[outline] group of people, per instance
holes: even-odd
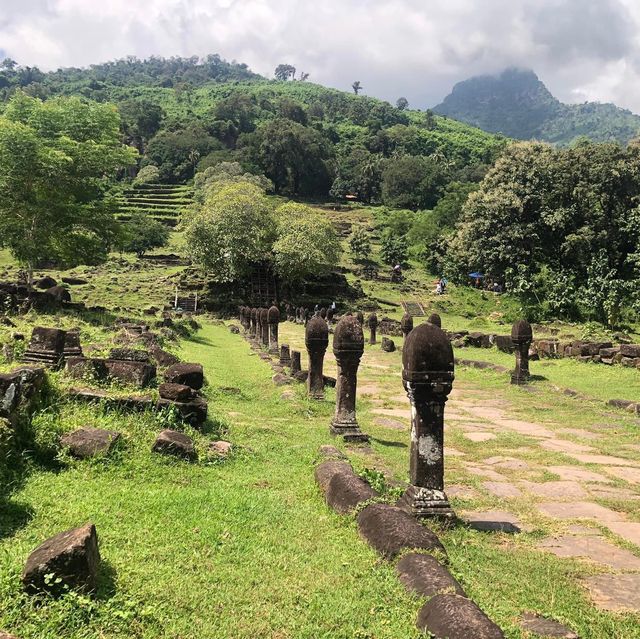
[[[446,287],[448,283],[447,279],[443,277],[436,279],[436,286],[435,291],[436,295],[443,295],[446,291]]]

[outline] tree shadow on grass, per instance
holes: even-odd
[[[34,511],[32,507],[26,504],[5,499],[0,499],[0,540],[13,536],[19,530],[25,527],[34,516]]]

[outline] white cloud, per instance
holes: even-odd
[[[289,62],[310,73],[312,80],[347,90],[354,79],[360,79],[367,93],[392,100],[404,94],[414,106],[428,106],[440,101],[455,82],[478,73],[494,72],[511,65],[534,68],[557,96],[570,102],[591,99],[616,102],[640,113],[640,66],[640,4],[635,0],[394,0],[137,0],[0,0],[0,49],[21,63],[51,69],[61,66],[81,66],[126,56],[219,54],[228,59],[246,62],[255,71],[270,76],[278,62]]]

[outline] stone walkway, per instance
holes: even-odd
[[[596,606],[609,611],[640,611],[640,463],[637,444],[621,444],[612,456],[607,449],[616,433],[606,424],[607,416],[604,410],[600,423],[588,428],[577,428],[544,420],[540,423],[521,418],[515,404],[457,379],[445,411],[445,427],[448,491],[458,511],[473,527],[482,530],[516,533],[537,530],[553,532],[537,544],[538,550],[585,563],[584,574],[578,577]],[[367,346],[360,370],[358,396],[370,402],[374,424],[397,432],[410,429],[410,406],[401,388],[399,354],[382,353],[379,348]],[[491,504],[486,511],[464,511],[465,500]],[[327,374],[334,375],[335,364],[330,348],[327,352]],[[303,351],[303,363],[306,358],[300,334],[295,335],[295,346]],[[554,414],[547,410],[540,412],[548,417]]]

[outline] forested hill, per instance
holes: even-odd
[[[192,178],[195,172],[225,161],[237,161],[249,172],[267,175],[279,193],[322,198],[352,194],[364,201],[416,209],[432,207],[450,181],[478,182],[505,145],[507,140],[447,118],[408,108],[405,100],[393,105],[370,97],[339,91],[298,79],[268,80],[251,72],[245,65],[227,62],[213,54],[204,58],[153,58],[143,61],[131,58],[82,69],[63,69],[46,74],[5,60],[0,71],[0,90],[5,100],[18,89],[47,100],[58,95],[76,95],[117,104],[121,113],[124,139],[141,151],[141,166],[157,165],[162,182],[183,182]]]
[[[625,144],[640,133],[640,116],[611,104],[589,103],[570,105],[562,103],[553,96],[533,71],[507,69],[498,76],[477,76],[457,84],[441,104],[434,108],[435,112],[481,128],[486,131],[503,134],[513,138],[525,140],[535,139],[565,145],[569,144],[578,137],[586,137],[597,142],[615,141]]]

